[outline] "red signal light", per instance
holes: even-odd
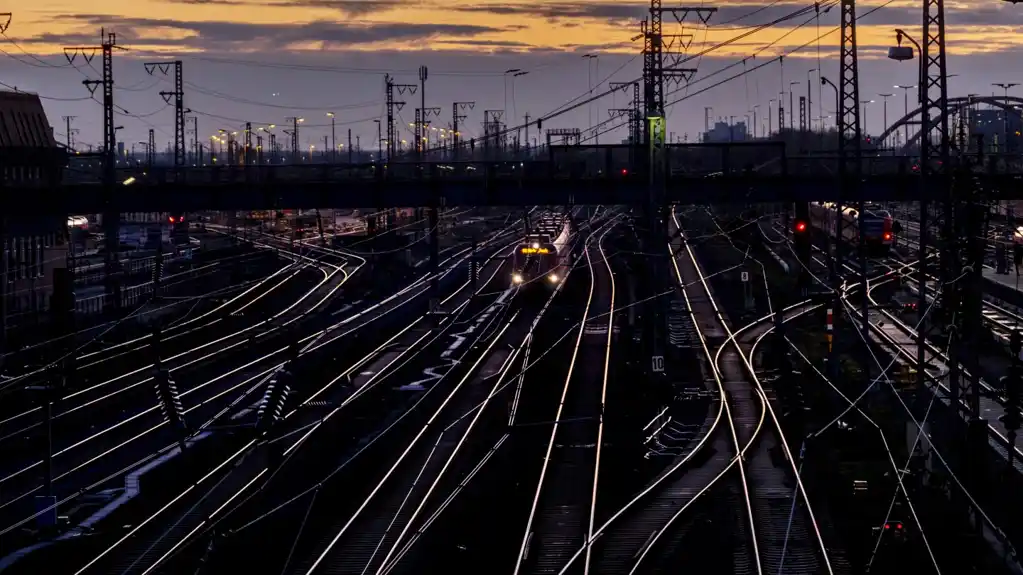
[[[628,170],[624,168],[622,169],[621,170],[621,175],[623,176],[627,176],[628,174]]]
[[[888,241],[892,239],[892,235],[893,234],[885,232],[883,238],[884,236],[884,240]]]
[[[802,221],[797,221],[794,228],[796,232],[802,232],[806,231],[807,227],[807,226],[806,222]]]
[[[903,528],[903,524],[901,523],[896,524],[896,530],[902,530]]]
[[[884,526],[884,529],[887,530],[891,528],[890,524],[886,523]]]

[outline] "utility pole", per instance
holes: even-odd
[[[663,30],[663,15],[668,12],[681,25],[690,13],[695,13],[705,25],[717,8],[675,7],[663,8],[661,0],[650,0],[649,16],[642,24],[642,35],[644,39],[643,72],[647,158],[645,167],[649,185],[645,216],[646,228],[642,244],[644,253],[658,253],[667,237],[667,212],[664,201],[666,181],[665,176],[667,157],[665,145],[664,86],[665,79],[677,81],[691,79],[695,69],[665,68],[663,49],[665,45]],[[644,306],[644,341],[648,343],[651,360],[648,366],[652,377],[661,380],[665,377],[664,355],[665,351],[664,335],[666,331],[666,302],[659,295],[666,285],[667,262],[662,258],[648,259],[653,269],[647,273],[652,278],[647,295],[650,299]],[[684,41],[681,34],[677,37]]]
[[[152,170],[155,160],[155,136],[154,129],[150,128],[148,131],[147,154],[146,162],[148,170]]]
[[[101,46],[65,47],[64,54],[70,65],[80,53],[87,62],[91,62],[98,50],[102,55],[102,80],[87,79],[82,81],[92,95],[98,87],[102,87],[103,100],[104,158],[103,183],[108,206],[103,215],[103,222],[105,241],[105,264],[106,304],[107,308],[115,311],[119,310],[121,305],[119,243],[119,230],[120,214],[114,204],[113,197],[116,181],[115,161],[116,151],[116,127],[114,123],[114,110],[112,57],[114,49],[124,49],[116,44],[116,33],[107,33],[101,28]]]
[[[300,123],[304,122],[304,118],[294,117],[290,117],[285,119],[292,123],[291,138],[291,163],[298,163],[300,159],[299,146],[299,129],[298,127]]]
[[[174,164],[176,168],[185,167],[185,122],[184,115],[186,111],[183,102],[183,80],[182,61],[177,60],[170,62],[144,63],[144,68],[149,75],[153,75],[154,70],[159,70],[162,74],[167,75],[173,63],[174,69],[174,91],[162,91],[158,94],[164,99],[165,103],[170,104],[171,98],[174,97],[175,115],[174,158]]]
[[[348,143],[348,163],[352,165],[353,159],[352,136],[352,132],[350,128],[348,130],[348,135],[347,139]]]
[[[845,207],[844,199],[859,196],[858,177],[861,166],[861,142],[855,0],[841,0],[841,17],[840,75],[837,116],[839,144],[839,182],[836,214],[842,214]],[[832,278],[835,295],[833,324],[838,324],[842,316],[843,302],[841,295],[842,248],[844,241],[844,218],[838,216],[834,241],[834,258]],[[865,217],[857,217],[859,229],[861,264],[862,274],[866,273],[864,237],[865,233],[864,225]],[[829,369],[837,369],[838,343],[833,341],[829,355]],[[863,298],[860,311],[865,322],[867,317],[867,298]],[[862,197],[857,207],[859,215],[865,213]],[[864,369],[864,376],[869,379],[869,370]],[[839,328],[832,328],[836,333]]]
[[[499,149],[498,141],[501,131],[501,121],[504,114],[504,110],[484,110],[484,153],[489,159],[488,152],[492,149]],[[493,146],[491,146],[491,139],[493,139]]]
[[[79,131],[76,129],[72,129],[71,126],[72,121],[76,119],[76,116],[64,116],[61,118],[65,121],[66,127],[66,145],[70,153],[74,148],[73,135]]]
[[[466,110],[474,109],[475,102],[471,101],[459,102],[453,102],[452,113],[452,157],[454,161],[458,161],[459,149],[461,144],[460,131],[460,121],[467,119],[467,115],[463,114]],[[526,119],[528,131],[528,114]]]
[[[417,119],[415,129],[415,139],[416,141],[415,148],[417,152],[417,159],[420,163],[424,160],[425,147],[423,144],[424,132],[426,128],[427,118],[427,112],[425,104],[425,82],[428,76],[428,70],[426,66],[420,66],[419,70],[420,90],[421,101],[420,112]]]
[[[394,99],[396,90],[399,96],[404,95],[407,91],[411,96],[415,94],[418,86],[411,84],[395,84],[390,75],[386,73],[385,78],[385,84],[387,123],[386,139],[387,147],[387,158],[388,162],[393,161],[397,148],[398,135],[395,128],[394,119],[395,112],[400,112],[405,105],[405,101],[398,101]]]

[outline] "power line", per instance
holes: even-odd
[[[306,106],[277,104],[252,100],[242,97],[229,95],[212,89],[201,86],[192,82],[186,81],[185,84],[190,88],[202,94],[216,98],[249,105],[289,110],[322,111],[329,111],[350,110],[374,106],[379,104],[379,100],[368,101],[352,104],[333,104],[322,106]]]
[[[281,69],[296,71],[320,72],[350,74],[367,74],[382,75],[386,73],[415,75],[418,71],[414,69],[404,70],[394,70],[375,68],[347,67],[301,64],[290,64],[270,62],[264,62],[220,57],[191,55],[189,59],[218,63],[262,68]],[[439,71],[434,73],[431,69],[431,74],[443,76],[466,77],[503,77],[503,73],[487,71]],[[158,54],[165,57],[167,53],[135,49],[132,50],[139,53]]]
[[[22,93],[35,95],[41,99],[47,100],[71,102],[76,101],[83,101],[92,99],[91,96],[67,98],[47,96],[34,92],[28,92],[21,90],[14,86],[9,85],[3,82],[0,82],[0,86],[7,88],[12,91]]]

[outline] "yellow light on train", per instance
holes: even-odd
[[[517,274],[513,274],[512,279],[513,283],[517,284],[521,284],[523,281],[523,277],[519,274],[515,273]]]
[[[558,275],[556,274],[551,274],[547,277],[551,283],[558,283],[559,279]]]
[[[550,250],[547,248],[530,247],[526,247],[521,249],[521,254],[549,254]]]

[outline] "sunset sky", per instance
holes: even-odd
[[[375,148],[376,124],[383,111],[383,74],[389,72],[402,82],[414,83],[419,65],[428,65],[427,106],[441,106],[440,126],[449,124],[453,100],[475,100],[465,132],[479,133],[483,109],[505,109],[509,124],[547,113],[607,81],[632,81],[641,75],[640,41],[633,41],[648,4],[628,1],[461,0],[98,0],[85,4],[63,0],[35,0],[0,7],[15,12],[1,45],[0,82],[42,94],[59,139],[64,139],[64,115],[73,115],[79,143],[101,142],[101,111],[80,81],[98,76],[99,56],[88,64],[80,54],[69,67],[63,47],[98,45],[101,26],[116,33],[125,50],[115,56],[116,101],[125,142],[143,141],[152,126],[161,145],[170,138],[174,117],[157,92],[173,88],[160,74],[148,76],[141,62],[183,59],[187,104],[198,116],[201,141],[220,129],[235,129],[243,122],[284,124],[288,116],[306,117],[303,145],[321,148],[329,111],[337,115],[339,143],[350,127],[364,149]],[[693,95],[669,110],[669,130],[695,141],[704,124],[704,108],[711,105],[714,117],[743,117],[758,104],[758,120],[765,117],[770,100],[796,80],[795,96],[807,94],[807,69],[819,67],[837,82],[838,6],[818,17],[810,11],[684,63],[699,70],[687,90]],[[991,82],[1023,82],[1023,6],[995,0],[963,0],[946,2],[949,48],[950,94],[992,93]],[[889,61],[884,56],[898,26],[919,37],[920,2],[867,0],[858,4],[862,100],[878,100],[867,111],[868,131],[877,134],[884,127],[880,93],[897,92],[888,102],[889,122],[903,114],[903,93],[891,85],[916,83],[915,64]],[[682,25],[666,17],[665,34],[693,34],[687,51],[691,55],[810,5],[806,2],[731,0],[717,3],[688,2],[720,9],[703,27],[693,15]],[[628,97],[616,95],[546,122],[545,127],[585,127],[608,119],[608,109],[626,107]],[[704,92],[705,87],[803,45],[783,60]],[[402,125],[411,121],[418,93],[401,113]],[[812,116],[820,115],[818,85],[814,75]],[[825,116],[834,111],[834,96],[824,91]],[[601,142],[620,141],[623,131],[601,135]],[[756,58],[716,75],[712,73],[755,54]],[[529,73],[512,80],[503,73],[512,67]],[[688,93],[683,85],[668,101]]]

